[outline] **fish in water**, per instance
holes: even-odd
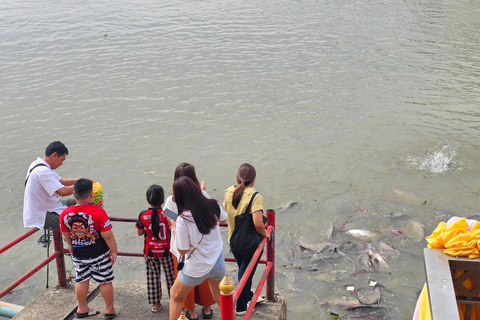
[[[326,236],[327,236],[327,239],[331,239],[333,236],[335,230],[334,227],[333,222],[330,222],[329,228],[328,228]]]
[[[406,236],[404,232],[400,230],[394,229],[390,229],[391,232],[399,236],[401,236],[405,238],[406,238]]]
[[[408,237],[418,241],[422,240],[425,236],[425,227],[423,224],[416,220],[412,220],[407,223],[407,224],[404,232],[402,232],[408,236]]]
[[[370,305],[378,304],[381,298],[381,289],[377,286],[374,290],[368,289],[361,290],[357,292],[357,297],[361,304]]]
[[[293,248],[289,247],[288,249],[288,253],[291,260],[292,259],[296,256],[295,255]]]
[[[377,237],[377,234],[373,232],[363,229],[349,229],[351,230],[347,230],[346,233],[356,238],[363,240],[369,240],[373,239]]]
[[[352,222],[346,221],[340,228],[340,229],[338,230],[343,231],[347,230],[348,225]]]
[[[323,248],[322,246],[318,246],[301,241],[298,243],[298,247],[302,253],[303,252],[309,251],[315,253],[319,253],[322,249]]]
[[[372,243],[366,243],[364,247],[364,251],[362,259],[367,267],[371,268],[372,270],[376,270],[378,269],[386,271],[390,271],[390,268],[385,257],[381,254],[379,252],[376,248]]]
[[[374,272],[371,270],[361,270],[350,274],[348,275],[350,276],[355,276],[361,274]]]
[[[348,314],[347,319],[380,319],[384,318],[384,315],[379,314],[374,312],[370,313],[355,315],[349,315]]]
[[[413,204],[423,205],[426,201],[418,196],[410,192],[394,188],[393,190],[395,194],[399,196],[402,200],[408,203]]]
[[[398,251],[394,246],[389,244],[382,241],[381,240],[378,244],[379,248],[383,251],[389,251],[397,253]]]
[[[326,304],[334,306],[339,306],[344,308],[347,310],[353,310],[363,308],[375,308],[375,305],[368,305],[362,304],[354,294],[351,294],[353,295],[347,297],[345,296],[340,298],[336,298],[330,299],[326,301],[318,301],[317,303],[320,305],[324,305]]]
[[[309,252],[316,254],[321,253],[336,253],[340,252],[345,253],[355,249],[356,244],[352,242],[348,241],[343,242],[337,241],[333,241],[321,242],[313,244],[305,243],[307,242],[300,241],[298,244],[298,248],[302,253]]]
[[[298,205],[298,203],[294,201],[290,201],[292,202],[289,202],[281,207],[281,209],[285,210],[290,208],[296,205],[297,203]]]

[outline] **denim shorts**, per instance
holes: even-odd
[[[197,278],[191,277],[185,274],[182,270],[178,272],[177,278],[185,285],[193,287],[200,285],[204,280],[208,278],[221,281],[226,274],[226,267],[223,253],[222,251],[214,266],[212,270],[205,275],[201,277]]]

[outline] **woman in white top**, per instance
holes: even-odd
[[[227,272],[223,252],[223,243],[219,225],[220,221],[225,221],[227,217],[225,212],[221,210],[216,200],[206,198],[193,180],[185,176],[176,179],[173,185],[174,198],[178,208],[179,215],[176,221],[176,231],[175,242],[177,249],[185,258],[183,269],[178,265],[179,273],[170,291],[170,320],[177,320],[181,313],[183,300],[193,288],[207,279],[216,302],[220,307],[220,297],[219,284]]]
[[[193,289],[182,302],[182,307],[186,309],[185,316],[191,320],[195,320],[199,318],[195,309],[195,304],[202,306],[202,315],[204,319],[212,319],[213,317],[211,306],[216,302],[211,292],[208,280],[206,280]],[[184,162],[177,166],[174,173],[174,180],[175,180],[182,176],[186,176],[192,179],[195,183],[202,191],[203,195],[207,198],[211,198],[205,190],[205,184],[202,180],[201,184],[196,175],[194,164],[186,163]],[[175,228],[176,226],[174,221],[170,220],[172,227],[172,233],[170,247],[170,252],[175,256],[175,272],[177,272],[176,268],[178,259],[180,255],[176,247],[175,240]],[[178,209],[172,195],[170,195],[165,202],[163,209],[168,209],[178,214]]]

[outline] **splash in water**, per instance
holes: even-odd
[[[441,147],[436,147],[431,150],[427,151],[423,157],[409,157],[406,162],[409,163],[418,170],[423,170],[428,171],[434,173],[441,173],[449,171],[460,170],[460,164],[458,161],[454,161],[453,158],[457,155],[458,145],[454,145],[450,143],[448,143]]]

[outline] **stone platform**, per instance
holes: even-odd
[[[162,303],[164,307],[159,313],[151,313],[151,306],[147,301],[146,281],[120,281],[114,280],[115,307],[119,312],[119,316],[115,319],[136,320],[157,319],[168,320],[169,304],[168,295],[163,284],[164,289]],[[21,311],[12,319],[16,320],[66,320],[75,319],[75,312],[77,304],[73,286],[67,288],[51,287],[43,292],[40,296]],[[251,319],[272,320],[281,320],[286,319],[286,302],[283,298],[278,297],[276,302],[265,302],[256,306]],[[96,283],[92,281],[89,297],[89,306],[101,312],[98,316],[87,317],[92,320],[99,319],[104,319],[104,313],[105,305]],[[212,306],[214,314],[214,319],[220,320],[220,312],[217,305]],[[201,314],[201,307],[197,305],[197,313]]]

